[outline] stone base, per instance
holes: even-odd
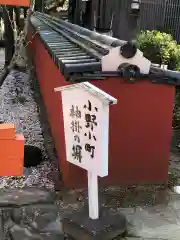
[[[88,213],[88,208],[84,208],[80,211],[72,214],[62,220],[63,228],[64,233],[76,240],[110,240],[122,234],[126,231],[126,220],[124,215],[119,213],[118,214],[114,213],[111,212],[106,209],[102,209],[102,211],[98,220],[94,220],[90,219]]]

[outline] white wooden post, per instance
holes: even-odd
[[[86,82],[66,86],[55,89],[55,92],[61,91],[64,125],[67,161],[86,170],[87,170],[88,182],[89,215],[90,219],[98,219],[99,217],[98,185],[98,176],[103,177],[108,175],[108,147],[109,125],[109,104],[117,104],[117,99],[114,98],[90,83]]]
[[[99,209],[98,192],[98,176],[92,172],[88,171],[87,174],[88,172],[88,193],[89,209],[89,217],[92,219],[98,219],[99,217]]]

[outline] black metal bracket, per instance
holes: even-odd
[[[166,75],[160,74],[156,74],[152,73],[148,74],[139,74],[139,73],[131,76],[129,73],[120,71],[115,71],[113,72],[105,72],[87,73],[83,73],[75,74],[77,73],[66,75],[64,76],[67,81],[72,83],[76,83],[96,80],[104,80],[110,77],[118,77],[129,83],[134,83],[138,81],[144,80],[148,80],[156,84],[164,84],[174,86],[180,86],[180,78],[179,80],[175,78],[174,79],[164,76]]]

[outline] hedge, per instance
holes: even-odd
[[[169,34],[155,30],[150,31],[148,30],[146,31],[142,31],[137,37],[137,46],[144,54],[144,56],[148,58],[153,63],[159,64],[161,65],[163,64],[168,66],[168,69],[180,71],[180,47],[170,34]],[[175,128],[180,128],[180,88],[178,87],[177,86],[174,104],[174,110],[173,121],[172,126]]]

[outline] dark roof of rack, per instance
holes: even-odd
[[[37,12],[31,16],[30,22],[31,24],[39,34],[40,38],[52,59],[57,66],[64,75],[75,73],[86,73],[101,72],[101,57],[107,54],[110,48],[123,45],[126,41],[119,40],[108,36],[102,35],[84,28],[78,26],[49,15]],[[180,72],[178,72],[167,70],[163,70],[159,68],[152,65],[151,69],[151,73],[164,76],[166,78],[175,80],[175,85],[180,85]]]

